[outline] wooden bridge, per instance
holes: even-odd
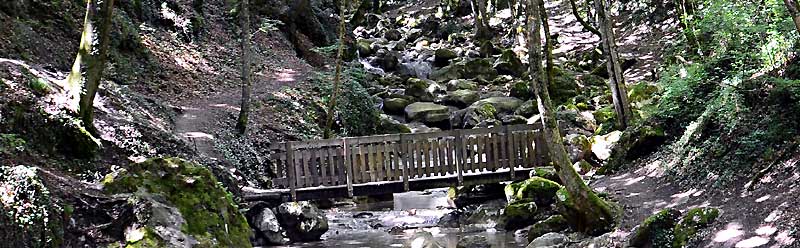
[[[279,197],[284,201],[291,201],[384,194],[443,187],[492,183],[527,178],[530,170],[535,167],[547,164],[547,154],[540,124],[530,125],[525,124],[488,128],[457,130],[427,133],[403,134],[287,142],[273,145],[273,160],[277,165],[277,177],[273,181],[274,190],[246,197],[252,199]]]

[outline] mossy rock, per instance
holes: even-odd
[[[607,174],[624,168],[624,166],[629,162],[647,155],[653,152],[661,145],[667,141],[667,136],[663,128],[660,126],[648,123],[645,123],[638,126],[626,130],[621,136],[617,144],[612,150],[609,162],[598,170],[598,174]]]
[[[539,177],[547,179],[560,184],[561,182],[560,178],[557,173],[554,167],[550,166],[546,166],[542,167],[537,167],[530,171],[530,176],[531,178],[535,177]]]
[[[165,203],[176,207],[185,222],[181,230],[201,243],[212,247],[251,247],[249,239],[252,235],[252,231],[232,198],[231,194],[226,191],[207,168],[176,158],[154,158],[130,166],[130,170],[108,175],[103,181],[104,191],[109,194],[132,193],[139,195],[146,194],[165,199]]]
[[[555,202],[556,193],[561,187],[561,185],[553,181],[540,177],[533,177],[523,181],[509,184],[505,190],[509,202],[512,203],[518,201],[532,201],[541,206],[547,206]],[[507,194],[512,193],[511,196]]]
[[[525,67],[515,53],[511,49],[503,50],[502,54],[494,64],[494,67],[500,75],[511,75],[517,77],[521,77],[525,71]]]
[[[634,231],[629,241],[629,245],[635,247],[671,247],[675,237],[674,228],[680,216],[679,210],[671,209],[665,209],[645,219]]]
[[[462,79],[454,79],[456,80],[451,80],[447,82],[447,89],[452,91],[453,90],[478,90],[478,86],[476,82],[470,80]]]
[[[672,248],[678,248],[685,247],[698,233],[699,229],[706,227],[713,223],[720,214],[719,208],[712,208],[703,207],[699,208],[694,208],[689,210],[674,227],[674,240],[672,244]]]
[[[569,225],[566,219],[561,215],[553,215],[544,220],[538,222],[531,226],[529,230],[527,238],[529,242],[545,234],[553,232],[559,232],[568,229]]]
[[[427,80],[415,78],[409,78],[406,83],[405,95],[413,97],[422,101],[434,101],[434,96],[429,90],[433,82]]]
[[[512,85],[510,92],[510,96],[519,98],[524,100],[529,99],[531,99],[533,95],[533,92],[528,83],[523,81],[515,81]]]
[[[490,59],[473,59],[463,63],[463,70],[465,78],[474,79],[481,79],[486,81],[490,81],[497,77],[497,72],[494,68]]]
[[[484,104],[491,104],[498,112],[503,113],[510,113],[514,111],[522,105],[523,101],[517,98],[513,97],[488,97],[490,98],[483,99],[474,103],[473,106],[476,106]]]
[[[389,98],[384,100],[383,109],[386,113],[397,114],[403,114],[404,112],[405,107],[412,103],[410,102],[412,101],[402,98]]]
[[[449,64],[451,60],[457,58],[458,56],[455,52],[449,49],[444,48],[440,48],[435,51],[434,56],[434,64],[438,66],[445,66]]]
[[[534,100],[530,100],[523,102],[514,112],[515,115],[519,115],[524,117],[529,118],[539,113],[537,102]]]
[[[569,99],[574,97],[579,94],[579,88],[576,82],[574,75],[571,74],[558,67],[554,67],[554,73],[553,82],[549,85],[548,90],[554,105],[560,105],[566,103]]]
[[[515,202],[510,204],[504,209],[497,222],[497,228],[509,231],[511,231],[523,228],[536,222],[537,218],[537,213],[538,207],[536,203],[532,201],[526,201],[524,202]]]
[[[566,218],[570,225],[574,230],[592,235],[598,235],[610,231],[613,227],[615,223],[615,219],[622,210],[619,206],[610,202],[595,202],[594,205],[602,205],[610,209],[603,209],[602,211],[611,212],[614,216],[610,219],[598,218],[585,211],[578,206],[575,200],[567,190],[563,187],[556,192],[556,209],[560,214]],[[590,201],[605,201],[596,195],[587,199]]]

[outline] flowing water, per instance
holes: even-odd
[[[430,232],[438,243],[448,248],[455,248],[460,237],[477,235],[486,237],[488,242],[495,248],[525,247],[527,243],[526,237],[515,237],[513,233],[502,232],[486,227],[474,227],[467,230],[463,228],[440,228],[436,226],[439,218],[452,210],[446,209],[450,205],[446,195],[446,189],[438,189],[425,192],[411,192],[394,195],[394,201],[368,204],[339,206],[325,211],[329,220],[329,231],[322,237],[322,241],[306,243],[298,243],[282,247],[315,248],[351,248],[374,247],[407,247],[416,232]]]

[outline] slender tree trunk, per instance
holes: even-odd
[[[341,79],[342,65],[342,60],[344,49],[344,38],[346,30],[345,27],[345,10],[342,5],[340,13],[344,13],[340,16],[339,31],[339,45],[337,55],[335,73],[334,83],[333,88],[328,106],[328,112],[325,129],[323,134],[325,139],[328,139],[332,137],[332,130],[333,119],[335,115],[336,102],[338,97]]]
[[[788,11],[792,18],[798,32],[800,32],[800,12],[797,10],[800,9],[800,8],[795,0],[784,0],[785,6],[786,6]]]
[[[609,84],[612,93],[612,97],[617,117],[617,121],[618,127],[622,130],[626,129],[630,123],[632,117],[632,113],[627,98],[627,92],[624,81],[623,72],[620,65],[618,52],[613,29],[614,25],[608,13],[608,7],[605,0],[595,0],[596,8],[598,12],[599,20],[601,28],[601,38],[607,61],[607,69],[610,77]]]
[[[545,82],[548,88],[553,81],[555,76],[555,66],[553,62],[553,56],[552,51],[554,48],[554,46],[549,27],[549,19],[548,14],[543,1],[539,1],[539,9],[542,26],[543,26],[545,42],[546,69],[546,73],[547,79]]]
[[[692,26],[689,22],[689,17],[693,15],[693,9],[690,0],[675,0],[676,10],[677,15],[678,13],[678,24],[681,29],[682,30],[687,43],[687,49],[690,54],[701,55],[699,48],[699,43],[696,37]]]
[[[528,0],[529,62],[531,79],[542,121],[546,144],[549,149],[551,158],[558,174],[565,188],[574,201],[575,207],[579,212],[577,218],[572,219],[572,224],[577,230],[594,234],[607,230],[614,222],[613,212],[608,204],[599,198],[583,181],[574,169],[562,142],[562,138],[555,115],[553,106],[546,85],[543,68],[541,38],[540,29],[542,25],[539,13],[540,4],[541,0]]]
[[[103,75],[108,55],[110,35],[110,30],[112,25],[114,0],[107,0],[103,1],[95,0],[86,0],[87,6],[80,46],[77,56],[67,80],[68,90],[73,107],[76,99],[78,103],[77,110],[85,128],[93,134],[98,135],[93,125],[93,103]]]
[[[575,0],[568,0],[570,4],[573,13],[579,23],[586,29],[592,33],[601,36],[601,34],[598,30],[585,20],[582,18],[575,2]],[[588,13],[589,17],[592,13]]]
[[[251,49],[250,47],[251,37],[249,7],[249,0],[242,0],[241,3],[241,38],[242,54],[241,61],[242,65],[241,69],[242,91],[241,107],[236,127],[239,134],[242,135],[246,133],[246,131],[249,119],[251,91],[252,85],[250,64],[251,62]]]

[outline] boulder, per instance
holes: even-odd
[[[566,247],[569,241],[568,237],[562,234],[558,233],[548,233],[533,240],[526,248],[561,248]]]
[[[480,106],[486,104],[490,104],[496,109],[498,113],[510,113],[514,111],[522,105],[523,101],[517,98],[513,97],[491,97],[489,98],[483,99],[474,103],[472,106]]]
[[[407,80],[406,85],[405,95],[416,98],[421,101],[432,102],[434,99],[433,91],[436,90],[432,88],[435,83],[429,80],[420,79],[416,78],[411,78]]]
[[[462,79],[454,79],[456,80],[451,80],[446,83],[447,89],[448,90],[452,91],[457,90],[477,90],[478,86],[476,82],[470,80]]]
[[[434,60],[434,65],[441,67],[450,64],[450,60],[457,58],[458,56],[455,52],[449,49],[445,48],[440,48],[435,51]]]
[[[399,30],[395,29],[388,29],[384,34],[384,38],[390,41],[398,41],[402,39],[402,34]]]
[[[490,59],[479,58],[470,60],[463,63],[463,70],[465,78],[474,79],[481,79],[487,81],[491,81],[497,77],[497,72],[494,68]]]
[[[473,235],[472,236],[468,236],[460,238],[456,246],[458,248],[490,248],[492,247],[489,243],[486,237],[483,236]]]
[[[536,203],[531,201],[518,201],[511,203],[507,206],[506,206],[497,222],[496,228],[509,231],[518,230],[534,223],[541,217],[537,215],[538,207]]]
[[[720,210],[716,208],[702,207],[689,209],[686,213],[676,225],[674,229],[674,236],[673,247],[686,247],[689,241],[691,240],[699,233],[700,229],[707,227],[715,221],[720,214]]]
[[[505,115],[501,117],[500,121],[501,121],[503,125],[509,125],[526,124],[527,122],[527,118],[517,115]]]
[[[423,232],[416,232],[412,238],[408,240],[404,247],[415,248],[441,248],[446,247],[436,241],[431,233],[422,231]]]
[[[539,113],[537,102],[534,100],[530,100],[523,102],[514,112],[515,115],[519,115],[524,117],[529,118]]]
[[[400,63],[401,56],[397,52],[393,51],[389,51],[382,49],[377,52],[375,57],[370,60],[370,64],[382,68],[385,72],[395,71]]]
[[[509,75],[517,77],[521,77],[526,69],[521,60],[517,56],[511,49],[507,49],[502,52],[500,57],[496,60],[493,66],[498,73],[502,75]]]
[[[402,63],[398,66],[397,70],[397,74],[401,77],[405,78],[409,78],[413,77],[416,78],[425,79],[429,78],[432,72],[432,68],[429,62],[421,61],[414,61]]]
[[[364,58],[370,56],[375,52],[372,48],[374,41],[365,39],[359,39],[356,44],[358,53],[360,57]]]
[[[42,171],[36,167],[31,167],[22,165],[8,166],[4,164],[0,168],[0,207],[1,211],[0,216],[0,238],[3,242],[0,246],[5,247],[58,247],[62,245],[57,241],[62,238],[65,223],[60,221],[65,214],[56,198],[52,197],[43,179]],[[4,149],[7,141],[0,135],[0,157],[5,156]]]
[[[447,93],[443,99],[444,103],[461,108],[464,108],[470,105],[479,100],[479,96],[477,92],[472,90],[458,90],[452,91]]]
[[[460,119],[456,120],[453,118],[456,122],[454,122],[454,126],[462,128],[472,128],[479,125],[482,122],[490,120],[494,120],[495,116],[497,115],[497,111],[493,105],[487,103],[479,104],[475,103],[469,107],[463,110],[463,115]]]
[[[131,194],[130,202],[135,202],[137,221],[127,228],[131,232],[126,234],[128,245],[147,247],[183,247],[195,245],[205,247],[250,247],[251,228],[232,199],[231,194],[226,191],[207,168],[176,158],[154,158],[130,166],[130,171],[125,170],[106,176],[103,182],[104,191],[108,194]]]
[[[448,191],[448,195],[453,201],[457,207],[464,207],[469,205],[480,204],[492,200],[501,199],[504,191],[504,186],[498,183],[486,184],[456,187],[451,187]]]
[[[430,75],[430,79],[439,82],[446,82],[462,78],[465,72],[463,66],[456,64],[452,64],[433,71]]]
[[[382,134],[390,134],[407,133],[411,133],[411,129],[406,125],[395,119],[385,114],[380,114],[380,122],[377,127],[377,133]]]
[[[276,215],[270,208],[263,208],[253,219],[251,225],[256,233],[256,241],[262,241],[259,239],[263,239],[262,245],[279,245],[286,244],[288,240],[283,229],[280,224]]]
[[[384,100],[383,107],[384,112],[391,114],[400,114],[404,113],[405,107],[412,103],[408,100],[403,98],[389,98]]]
[[[319,240],[322,235],[328,231],[328,220],[324,213],[318,209],[312,203],[304,201],[305,202],[290,202],[281,204],[277,209],[278,214],[281,225],[286,229],[287,236],[293,241],[314,241]]]
[[[449,119],[449,108],[446,106],[436,104],[429,102],[417,102],[406,106],[405,111],[406,115],[409,120],[417,120],[421,121],[426,124],[439,122],[444,121]]]
[[[559,177],[554,167],[552,166],[546,166],[544,167],[537,167],[530,171],[529,176],[531,178],[535,177],[539,177],[547,179],[560,184],[561,182]]]
[[[499,222],[502,216],[502,212],[505,207],[508,203],[503,199],[495,199],[477,205],[477,206],[469,215],[466,223],[469,225],[491,225]]]
[[[520,182],[512,183],[506,186],[505,191],[507,200],[511,203],[518,201],[532,201],[541,206],[548,206],[555,202],[556,192],[562,187],[558,183],[541,177],[533,177]]]
[[[530,88],[529,83],[522,81],[514,81],[511,88],[510,92],[510,96],[515,97],[522,99],[531,99],[533,96],[533,90]]]
[[[527,238],[530,243],[535,239],[545,234],[553,232],[559,232],[565,230],[569,228],[569,224],[563,216],[559,215],[553,215],[544,220],[538,222],[531,226],[528,232]]]
[[[677,210],[669,208],[671,209],[665,209],[647,218],[637,227],[633,230],[629,240],[629,245],[635,247],[672,247],[672,243],[674,236],[674,228],[681,213]]]

